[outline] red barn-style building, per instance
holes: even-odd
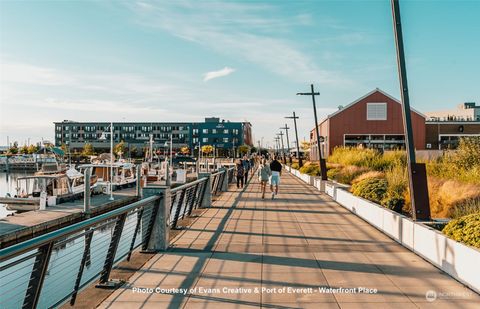
[[[402,105],[398,100],[378,88],[371,92],[333,113],[320,123],[319,128],[319,133],[323,140],[321,143],[322,152],[326,158],[333,150],[336,146],[360,146],[388,150],[392,149],[405,148],[404,130],[402,116]],[[411,116],[413,128],[414,144],[417,150],[425,149],[426,140],[425,116],[411,108]],[[311,159],[318,159],[317,147],[315,129],[313,129],[310,135],[311,147]]]

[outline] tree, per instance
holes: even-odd
[[[180,149],[180,153],[184,154],[182,155],[186,155],[190,154],[190,151],[189,147],[183,147]]]
[[[238,147],[238,151],[240,155],[244,155],[248,153],[250,149],[250,147],[249,146],[244,144],[245,145],[242,145]]]
[[[126,152],[127,150],[127,148],[124,141],[121,141],[121,142],[115,145],[113,149],[113,153],[119,156],[120,156]]]
[[[213,146],[209,145],[205,145],[201,147],[202,153],[204,153],[208,155],[209,154],[213,152]]]
[[[17,154],[18,152],[18,142],[15,141],[11,147],[9,148],[7,153],[10,154]]]
[[[26,144],[24,145],[20,148],[19,153],[26,154],[28,153],[28,147]]]
[[[32,144],[33,145],[29,145],[28,148],[28,154],[33,154],[37,152],[38,151],[38,147],[37,146]]]
[[[250,150],[253,154],[254,153],[258,152],[258,149],[254,146],[252,146]]]
[[[90,156],[94,154],[94,149],[92,145],[93,144],[87,143],[85,143],[82,152],[83,157],[84,156]]]

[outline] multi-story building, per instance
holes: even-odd
[[[221,120],[217,118],[206,118],[204,122],[113,122],[113,139],[115,144],[123,141],[130,152],[134,151],[138,154],[142,154],[146,148],[150,146],[150,139],[153,139],[153,148],[161,152],[165,151],[168,147],[171,138],[174,151],[178,152],[182,147],[188,147],[191,153],[199,145],[211,145],[219,149],[233,150],[240,145],[246,144],[251,146],[251,124],[247,122],[232,122]],[[72,151],[81,150],[87,142],[98,151],[107,151],[110,147],[110,122],[80,122],[65,120],[61,122],[55,122],[55,142],[57,146],[65,145]]]
[[[440,149],[438,150],[456,148],[461,137],[480,136],[480,106],[478,106],[473,102],[466,102],[466,103],[459,105],[456,110],[434,112],[426,113],[429,117],[426,121],[426,149]]]

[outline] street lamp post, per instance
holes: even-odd
[[[293,112],[293,116],[288,116],[284,118],[291,119],[293,119],[294,123],[295,135],[296,139],[297,157],[299,163],[299,167],[302,167],[303,165],[302,159],[300,153],[300,148],[299,143],[297,126],[296,119],[300,118],[297,116],[296,116],[295,112]]]
[[[311,92],[309,93],[297,93],[297,95],[311,95],[312,97],[313,106],[315,122],[315,129],[317,142],[318,152],[319,163],[320,167],[321,175],[322,180],[327,180],[327,176],[326,172],[327,172],[325,159],[322,158],[322,154],[320,144],[320,137],[318,127],[318,121],[316,107],[315,96],[321,94],[318,92],[314,92],[314,87],[312,83],[311,85]]]
[[[399,0],[391,0],[396,49],[398,70],[402,102],[402,115],[405,134],[405,141],[407,153],[407,158],[409,178],[409,185],[411,200],[412,214],[413,220],[430,220],[431,215],[430,210],[426,172],[425,164],[421,163],[416,163],[416,160],[411,119],[411,111],[409,99],[407,77],[405,60],[399,3]]]

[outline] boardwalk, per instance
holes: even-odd
[[[281,192],[276,200],[261,200],[256,179],[244,190],[235,190],[222,194],[219,200],[190,226],[175,238],[172,249],[166,253],[156,255],[121,288],[113,293],[100,307],[105,308],[310,308],[356,308],[360,307],[391,308],[478,308],[480,297],[450,277],[398,244],[320,193],[287,174],[283,178]],[[343,288],[348,289],[361,287],[379,290],[368,293],[320,293],[319,287]],[[428,302],[425,296],[428,290],[437,291],[438,300]]]

